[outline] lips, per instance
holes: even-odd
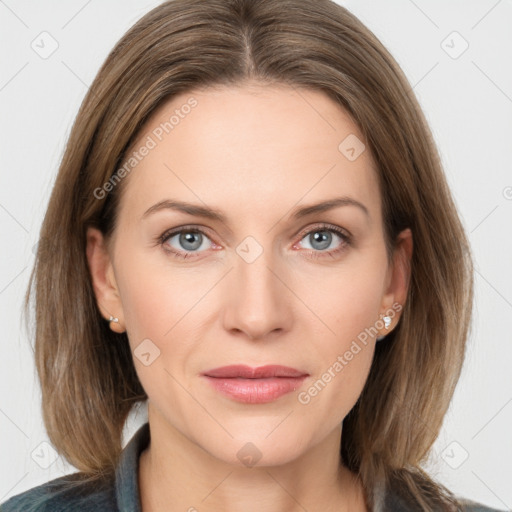
[[[281,397],[298,389],[309,375],[308,373],[289,367],[278,365],[270,365],[254,368],[244,365],[232,365],[209,370],[203,373],[202,377],[216,390],[230,399],[247,404],[262,404],[274,401]]]
[[[246,365],[230,365],[209,370],[203,373],[203,375],[216,378],[235,378],[256,379],[260,379],[276,377],[285,377],[296,378],[309,375],[307,373],[290,367],[279,365],[269,365],[253,368]]]

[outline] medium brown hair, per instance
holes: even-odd
[[[122,448],[122,430],[133,405],[148,398],[136,374],[126,334],[113,333],[102,317],[95,298],[86,257],[86,228],[98,227],[108,239],[115,229],[119,200],[127,178],[99,200],[95,194],[122,165],[127,152],[156,108],[179,93],[216,85],[238,86],[250,80],[264,84],[281,84],[323,92],[346,110],[360,129],[377,167],[386,247],[390,258],[399,232],[410,227],[414,241],[408,297],[397,327],[377,346],[372,367],[361,396],[344,421],[341,455],[345,464],[362,478],[370,507],[374,502],[373,488],[381,480],[418,510],[457,510],[457,501],[448,489],[432,480],[420,467],[438,435],[462,368],[471,316],[473,289],[473,267],[469,244],[450,193],[430,131],[411,87],[396,62],[374,35],[349,11],[329,0],[171,0],[155,8],[136,23],[115,46],[98,73],[81,106],[68,141],[41,229],[39,246],[25,301],[27,310],[31,291],[35,287],[35,359],[42,390],[42,414],[49,438],[60,454],[92,481],[112,476]]]

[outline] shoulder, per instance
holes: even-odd
[[[103,512],[118,512],[116,501],[114,484],[110,481],[92,484],[81,480],[79,472],[57,478],[16,495],[0,504],[0,512],[40,512],[44,511],[53,512],[66,512],[70,510],[79,510],[83,512],[91,512],[99,510]]]
[[[377,512],[415,512],[420,510],[417,504],[413,505],[406,501],[396,492],[388,491],[385,496],[384,505],[378,504],[376,508]],[[482,504],[460,496],[454,496],[460,505],[459,511],[464,512],[507,512],[503,510],[488,507]]]

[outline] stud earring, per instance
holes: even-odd
[[[390,328],[389,327],[392,321],[391,317],[390,317],[386,315],[382,317],[383,323],[384,321],[384,326],[386,330]],[[377,337],[377,341],[380,341],[386,337],[386,335],[382,335]]]
[[[125,331],[124,330],[120,324],[118,318],[111,315],[110,316],[109,320],[110,324],[109,325],[111,330],[118,333],[122,333]]]

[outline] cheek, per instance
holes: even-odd
[[[153,337],[163,343],[167,340],[186,323],[188,313],[201,299],[211,286],[210,279],[203,275],[196,274],[186,269],[181,270],[166,263],[165,256],[149,259],[142,254],[125,258],[119,262],[119,287],[127,331],[134,340]]]
[[[118,259],[116,276],[122,303],[125,324],[137,374],[145,390],[152,399],[156,397],[178,411],[177,399],[180,395],[180,388],[171,376],[175,374],[175,369],[181,367],[189,356],[193,348],[191,333],[197,322],[195,307],[211,286],[210,279],[171,267],[166,263],[165,258],[150,258],[142,252]],[[180,374],[180,381],[184,382],[183,378]]]
[[[382,298],[382,285],[385,268],[379,259],[357,257],[345,266],[330,271],[321,281],[322,287],[309,288],[308,303],[320,321],[315,321],[318,326],[315,330],[318,338],[325,341],[316,344],[315,350],[318,360],[317,373],[311,383],[298,398],[300,403],[304,405],[312,414],[324,416],[325,421],[337,423],[342,420],[354,405],[363,389],[372,363],[376,339],[372,329],[378,319]]]
[[[307,302],[319,320],[320,327],[325,335],[333,341],[326,345],[338,351],[349,345],[351,340],[355,338],[366,329],[372,327],[378,319],[382,298],[382,286],[385,270],[381,261],[375,257],[356,255],[339,268],[329,270],[320,278],[300,286],[302,296],[307,297]]]
[[[375,344],[375,339],[368,335],[365,331],[366,326],[371,325],[368,319],[373,318],[372,311],[368,308],[357,307],[352,303],[348,303],[347,307],[342,313],[342,320],[336,323],[333,313],[330,324],[334,326],[336,336],[329,334],[321,337],[326,341],[318,344],[315,348],[317,363],[315,367],[316,371],[305,388],[296,396],[308,418],[316,418],[315,422],[320,421],[326,431],[340,424],[356,403],[363,389],[369,373],[373,359]]]

